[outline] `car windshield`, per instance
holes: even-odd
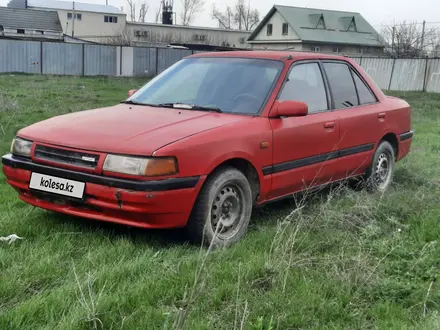
[[[183,107],[183,105],[195,105],[194,110],[203,110],[216,109],[222,112],[230,113],[255,114],[259,112],[272,88],[275,84],[279,74],[283,67],[283,62],[273,60],[234,58],[229,57],[219,58],[189,58],[181,60],[150,81],[126,101],[139,104],[175,106],[190,109],[192,107]]]

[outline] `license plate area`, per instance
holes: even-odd
[[[65,196],[77,199],[83,199],[85,188],[85,183],[83,182],[71,180],[53,176],[32,172],[29,187],[29,188],[35,190],[49,193],[54,194],[60,196]]]

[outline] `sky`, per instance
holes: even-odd
[[[276,0],[274,4],[282,5],[339,10],[352,11],[361,13],[368,22],[379,30],[382,25],[390,24],[394,21],[399,23],[404,21],[411,22],[418,21],[439,22],[436,26],[440,27],[440,0],[331,0]],[[220,9],[234,4],[237,0],[204,0],[205,4],[202,12],[198,13],[196,18],[191,25],[204,26],[217,26],[216,22],[212,19],[211,14],[213,3]],[[262,19],[270,9],[274,3],[270,0],[250,0],[251,7],[256,8],[260,13]],[[154,16],[161,0],[145,0],[149,7],[147,18],[148,21],[153,21]],[[123,6],[126,13],[128,7],[125,0],[107,0],[109,5],[119,7]],[[180,12],[182,0],[174,0],[174,9],[177,14],[177,25],[180,21]],[[78,0],[78,2],[84,2],[104,4],[106,0]],[[0,6],[6,6],[9,0],[0,0]],[[144,0],[133,0],[139,4]]]

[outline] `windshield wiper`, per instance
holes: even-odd
[[[131,100],[128,100],[120,102],[124,104],[138,105],[145,106],[158,107],[158,105],[154,104],[142,103]]]
[[[193,110],[208,111],[212,111],[220,113],[224,112],[219,108],[215,107],[209,107],[197,105],[193,105],[182,103],[164,103],[156,105],[160,107],[175,108],[188,109]]]

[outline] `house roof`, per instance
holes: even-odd
[[[277,10],[303,42],[316,42],[346,44],[376,46],[382,46],[377,37],[378,33],[359,13],[351,12],[306,8],[274,5],[273,7],[260,23],[248,39],[248,41],[252,41],[266,24]]]
[[[63,32],[61,24],[59,20],[58,13],[55,11],[45,11],[25,9],[12,8],[4,7],[0,7],[0,24],[3,28],[20,29],[30,29],[35,30],[50,31],[62,33]]]
[[[39,8],[43,8],[61,10],[73,10],[73,1],[69,2],[68,1],[48,0],[28,0],[27,3],[28,7]],[[124,14],[122,10],[114,6],[78,2],[74,1],[75,10],[79,11],[96,12],[100,13],[117,14]]]

